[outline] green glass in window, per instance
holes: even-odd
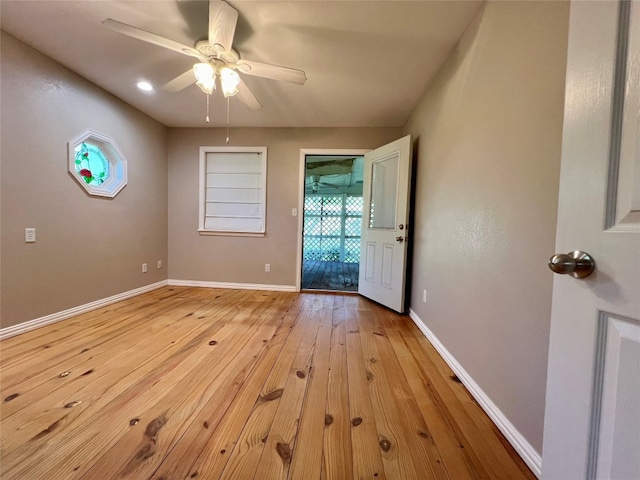
[[[82,143],[75,148],[75,170],[84,180],[87,184],[96,185],[100,185],[106,181],[109,177],[109,162],[100,148],[96,145],[88,143]]]

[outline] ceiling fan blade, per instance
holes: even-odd
[[[138,28],[123,23],[112,19],[106,19],[101,23],[108,29],[121,34],[134,38],[186,55],[195,57],[207,63],[207,58],[195,49]]]
[[[228,4],[221,0],[210,0],[209,5],[209,16],[208,39],[210,45],[218,52],[229,52],[232,48],[238,16],[238,12]]]
[[[307,79],[304,71],[296,69],[246,60],[239,60],[236,64],[236,68],[242,73],[250,75],[273,79],[275,80],[293,83],[301,85],[305,83]]]
[[[197,81],[196,80],[192,68],[167,83],[161,87],[161,90],[170,93],[175,93],[179,92]]]
[[[238,88],[238,92],[236,95],[239,101],[245,105],[250,111],[255,111],[261,109],[262,105],[253,94],[241,79]]]

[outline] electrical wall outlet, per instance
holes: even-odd
[[[425,290],[423,290],[423,296],[422,301],[426,303],[427,299],[427,291]]]
[[[157,263],[157,268],[160,269],[161,269],[163,264],[162,260],[158,260]]]
[[[142,273],[147,273],[148,268],[147,263],[143,263],[142,266]]]
[[[265,264],[265,272],[270,272],[270,264]]]
[[[25,242],[28,243],[32,243],[36,242],[36,229],[34,228],[25,228]]]

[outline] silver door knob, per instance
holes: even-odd
[[[568,274],[576,278],[584,278],[590,275],[595,268],[595,264],[593,258],[587,253],[580,251],[573,251],[566,254],[555,254],[550,258],[548,263],[549,267],[554,273],[563,274]]]

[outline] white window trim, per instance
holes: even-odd
[[[198,231],[200,235],[227,236],[264,237],[266,234],[266,198],[267,176],[267,147],[220,146],[201,146],[199,154],[199,220]],[[261,155],[261,173],[262,177],[261,194],[262,213],[261,226],[260,230],[255,232],[211,230],[205,228],[206,192],[206,171],[207,153],[257,153]]]

